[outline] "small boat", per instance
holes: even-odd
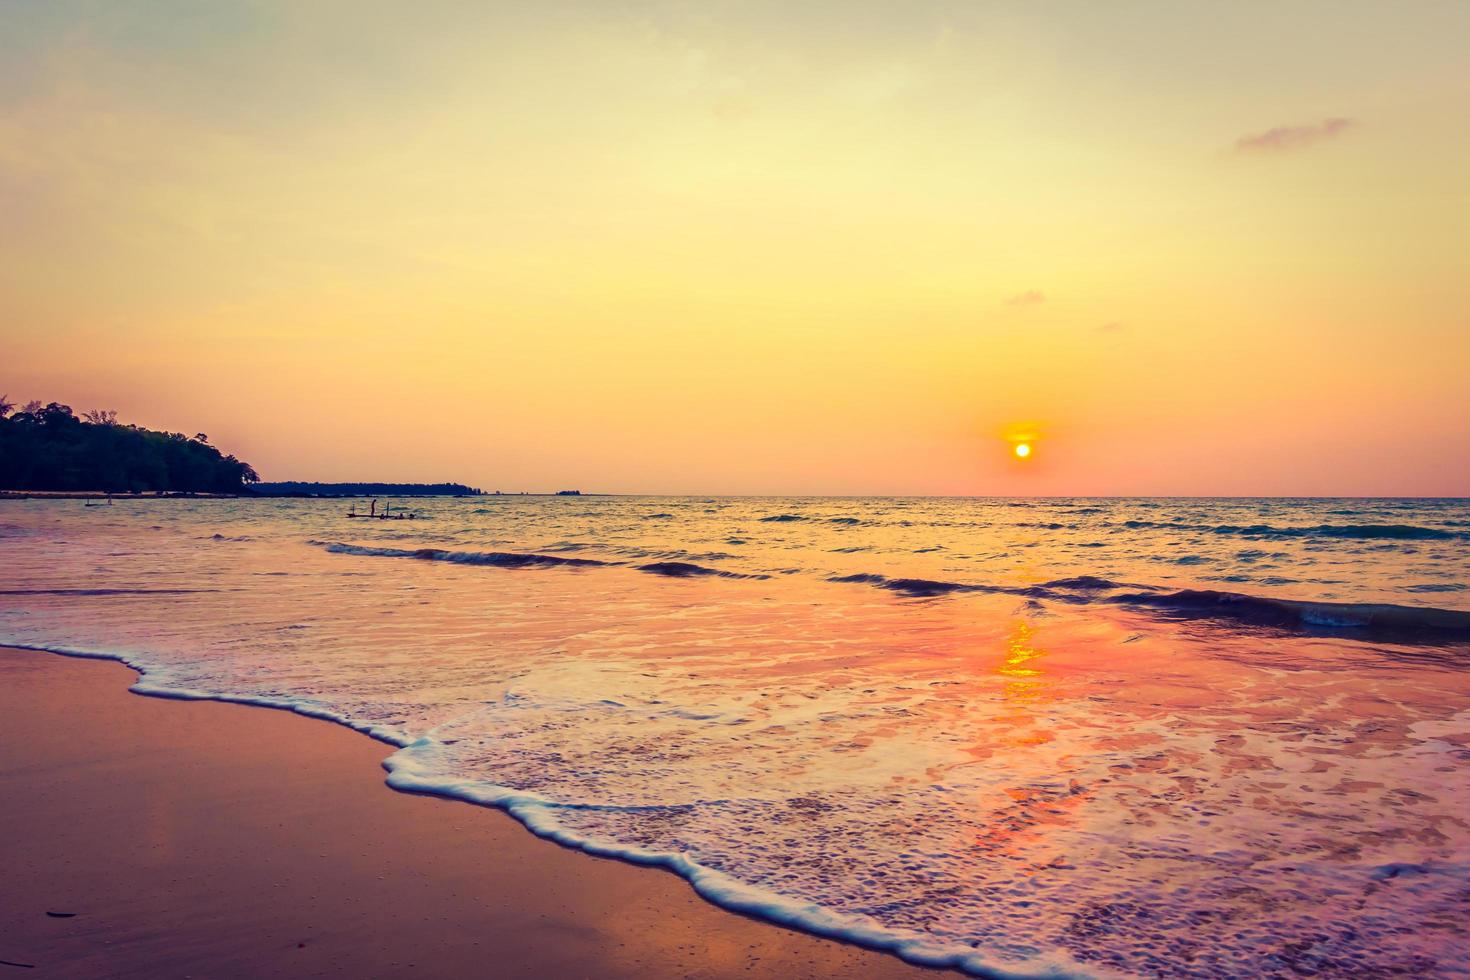
[[[349,518],[360,518],[384,520],[416,520],[418,515],[414,512],[401,510],[397,515],[391,512],[391,504],[385,505],[382,513],[377,513],[377,500],[373,499],[370,504],[370,509],[368,513],[357,513],[355,501],[347,516]]]

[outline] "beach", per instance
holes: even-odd
[[[673,874],[579,853],[537,838],[498,810],[388,790],[380,764],[392,747],[339,726],[283,711],[216,702],[170,700],[127,693],[137,673],[117,663],[69,658],[28,650],[0,650],[0,905],[0,969],[21,976],[95,977],[400,976],[494,975],[507,977],[758,976],[932,977],[946,974],[905,964],[894,957],[767,924],[710,906]]]
[[[967,977],[1011,980],[1470,977],[1470,249],[1466,95],[1470,2],[1217,4],[875,2],[109,3],[0,3],[0,207],[0,749],[0,977]]]
[[[479,972],[489,957],[501,975],[881,975],[912,963],[1011,976],[1378,974],[1470,976],[1463,896],[1470,832],[1460,815],[1469,796],[1470,505],[1460,501],[813,498],[484,498],[422,500],[415,522],[346,520],[339,500],[153,500],[85,510],[75,500],[10,501],[0,517],[0,647],[94,656],[10,655],[0,720],[5,766],[7,960],[96,974],[142,974]]]

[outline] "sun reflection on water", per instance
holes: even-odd
[[[1049,686],[1039,662],[1045,655],[1045,651],[1036,647],[1031,641],[1037,629],[1024,620],[1016,620],[1007,637],[1005,658],[996,669],[996,673],[1007,679],[1003,689],[1003,703],[1008,712],[998,716],[997,720],[1008,724],[1012,732],[1006,742],[1017,747],[1040,745],[1052,740],[1054,736],[1047,728],[1038,726],[1038,719],[1031,708],[1050,699],[1047,690]]]

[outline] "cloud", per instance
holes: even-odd
[[[1125,324],[1120,321],[1110,321],[1097,327],[1098,332],[1105,333],[1116,333],[1125,329]]]
[[[1320,123],[1291,126],[1278,126],[1256,134],[1243,136],[1236,141],[1235,148],[1242,152],[1282,152],[1301,148],[1331,139],[1358,125],[1355,119],[1341,117],[1323,119]]]
[[[1044,302],[1046,298],[1043,293],[1037,290],[1029,290],[1014,295],[1010,297],[1005,301],[1007,305],[1019,307],[1026,307],[1036,305]]]

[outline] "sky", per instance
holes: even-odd
[[[125,421],[208,436],[271,479],[460,481],[491,489],[804,494],[1470,495],[1470,3],[1326,3],[628,2],[451,3],[0,1],[0,395],[117,410]]]

